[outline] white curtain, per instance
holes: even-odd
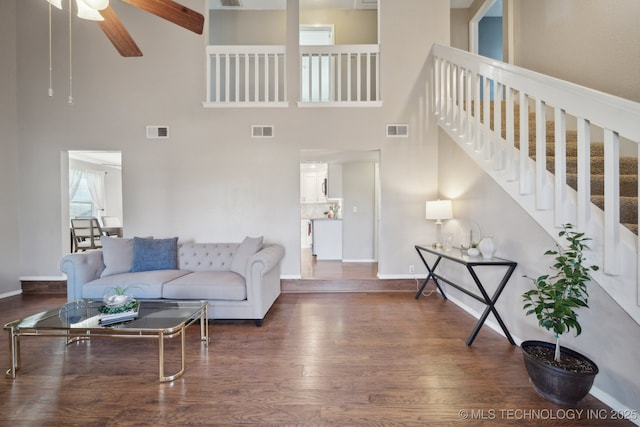
[[[84,172],[87,184],[94,206],[94,215],[99,216],[98,213],[102,213],[105,208],[105,172],[86,170]]]
[[[83,170],[73,169],[69,169],[69,200],[72,201],[78,189],[83,174]]]

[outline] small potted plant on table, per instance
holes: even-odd
[[[572,406],[576,404],[589,393],[598,370],[597,364],[579,353],[561,346],[560,341],[561,335],[574,329],[577,337],[582,331],[575,309],[588,307],[588,294],[586,284],[591,280],[588,272],[599,270],[597,265],[586,266],[583,251],[588,248],[586,242],[590,240],[582,233],[574,231],[572,224],[565,224],[559,234],[567,243],[566,249],[557,244],[556,250],[548,250],[544,254],[554,256],[554,261],[550,268],[556,273],[542,275],[535,279],[531,278],[535,287],[523,294],[524,308],[526,315],[535,314],[540,326],[554,333],[556,343],[551,343],[540,341],[525,341],[521,343],[525,364],[533,387],[542,396],[555,403]]]

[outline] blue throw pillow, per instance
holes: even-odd
[[[177,269],[177,244],[178,238],[158,239],[146,239],[135,237],[133,239],[133,260],[131,272],[136,272],[158,270],[164,270]]]

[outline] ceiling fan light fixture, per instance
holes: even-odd
[[[62,9],[62,0],[47,0],[48,2],[49,3],[59,9]]]
[[[109,0],[83,0],[86,5],[91,8],[95,10],[102,10],[106,9],[109,5]]]
[[[90,7],[86,4],[84,0],[76,0],[76,3],[78,10],[77,16],[83,19],[95,21],[103,21],[104,19],[100,13],[96,10]]]

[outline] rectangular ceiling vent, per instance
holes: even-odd
[[[222,7],[241,7],[240,0],[220,0],[220,3]]]
[[[408,124],[387,124],[386,129],[386,136],[389,137],[407,138],[409,133]]]
[[[159,126],[147,125],[146,128],[146,135],[147,139],[169,139],[169,126]]]
[[[271,125],[252,125],[251,130],[251,136],[254,138],[273,138],[274,134],[274,127]]]

